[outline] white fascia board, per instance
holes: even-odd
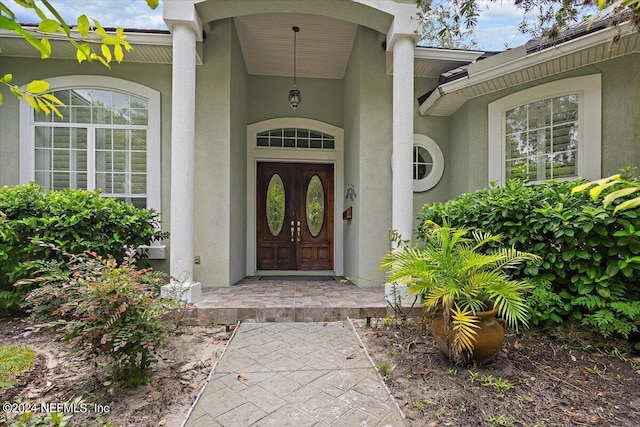
[[[419,108],[419,112],[423,116],[427,115],[429,109],[435,105],[441,97],[453,92],[478,84],[483,83],[498,77],[515,72],[523,70],[533,65],[547,61],[579,51],[609,41],[616,29],[612,28],[607,28],[597,32],[553,46],[518,59],[498,65],[494,67],[478,72],[474,75],[459,79],[439,86]],[[623,24],[620,29],[623,33],[629,30],[629,24]]]
[[[172,46],[172,34],[154,33],[134,33],[125,31],[126,39],[129,44],[134,45],[168,46]],[[9,30],[4,29],[0,29],[0,38],[10,38],[23,39],[23,37]],[[45,35],[52,41],[60,40],[64,41],[68,40],[67,36],[57,33]],[[76,30],[71,30],[72,38],[76,39],[76,40],[81,38],[79,34]],[[107,31],[108,34],[115,34],[115,31]],[[25,27],[28,29],[33,28],[36,32],[36,27]]]
[[[431,48],[416,46],[414,58],[419,59],[424,59],[459,62],[473,62],[486,52],[483,51],[469,51],[450,49]]]

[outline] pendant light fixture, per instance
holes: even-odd
[[[290,105],[294,111],[296,110],[301,101],[301,93],[296,84],[296,57],[297,51],[296,40],[296,36],[300,29],[299,27],[293,25],[292,29],[294,34],[294,48],[293,57],[294,61],[293,66],[293,88],[289,90],[288,100]]]

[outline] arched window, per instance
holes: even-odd
[[[147,87],[123,80],[98,76],[76,76],[50,79],[52,93],[66,105],[60,109],[62,118],[52,114],[37,113],[25,103],[26,107],[21,107],[21,177],[23,182],[34,180],[47,189],[56,190],[69,188],[95,190],[100,189],[105,197],[113,197],[133,204],[138,207],[160,209],[160,186],[159,93]]]

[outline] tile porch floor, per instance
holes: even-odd
[[[385,317],[388,315],[383,286],[360,287],[349,282],[341,283],[340,279],[308,278],[298,276],[289,278],[248,277],[229,287],[203,288],[202,300],[197,303],[194,311],[187,315],[185,320],[191,324],[202,324],[213,323],[230,325],[239,322],[310,322],[341,321],[347,318]],[[418,307],[413,309],[412,315],[416,316],[422,310]]]

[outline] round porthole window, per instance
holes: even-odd
[[[413,149],[413,192],[424,192],[434,187],[440,180],[444,171],[444,156],[438,144],[430,138],[424,135],[418,134],[414,134]]]

